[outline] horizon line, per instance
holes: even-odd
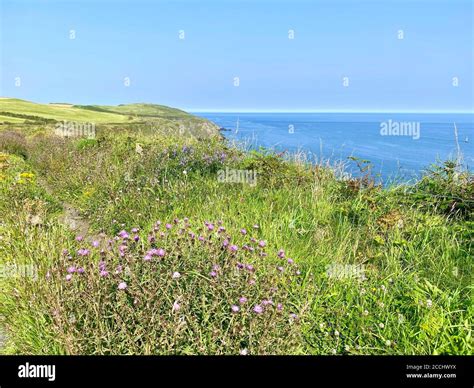
[[[179,108],[189,113],[383,113],[409,113],[432,114],[445,114],[449,113],[454,114],[474,114],[474,110],[334,110],[330,109],[324,110],[274,110],[270,109],[266,110],[260,110],[244,109],[240,110],[232,109],[193,109]]]

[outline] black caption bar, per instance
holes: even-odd
[[[120,387],[124,386],[135,387],[147,385],[158,386],[177,384],[202,384],[223,386],[229,383],[240,383],[253,385],[264,382],[266,387],[271,382],[295,384],[313,382],[315,386],[345,386],[383,387],[392,386],[399,387],[414,386],[437,387],[474,387],[474,357],[442,356],[371,356],[327,357],[321,356],[281,357],[230,356],[226,357],[208,356],[29,356],[0,356],[0,388],[28,386],[56,386],[63,387],[97,385]]]

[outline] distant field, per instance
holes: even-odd
[[[186,119],[196,121],[205,121],[189,114],[181,110],[160,105],[150,104],[133,104],[114,106],[86,105],[88,106],[55,103],[53,104],[39,104],[19,99],[7,98],[0,98],[0,122],[5,122],[20,123],[30,119],[22,116],[32,116],[48,119],[86,122],[105,123],[131,123],[148,119],[158,118],[163,119]]]

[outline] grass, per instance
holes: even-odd
[[[60,138],[44,133],[39,136],[24,130],[20,144],[1,156],[1,205],[0,256],[3,264],[33,265],[38,275],[36,280],[29,276],[2,277],[4,293],[0,295],[0,307],[9,339],[6,351],[17,354],[464,354],[472,354],[473,176],[451,164],[436,168],[415,185],[382,188],[370,183],[369,178],[339,180],[331,168],[290,161],[268,152],[244,152],[230,146],[218,137],[203,139],[164,135],[158,131],[136,131],[105,128],[94,141]],[[58,222],[63,201],[75,206],[89,223],[91,235],[77,242],[74,233]],[[227,169],[256,171],[257,185],[219,181],[218,171]],[[165,255],[145,259],[151,250],[164,249]],[[239,268],[239,264],[252,265],[254,269]],[[262,307],[263,313],[254,312],[256,305]],[[122,282],[128,286],[121,291],[118,286]]]

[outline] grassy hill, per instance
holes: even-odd
[[[65,121],[83,123],[92,123],[98,126],[117,129],[116,125],[129,128],[133,130],[161,131],[162,133],[177,132],[188,135],[194,135],[200,137],[218,135],[218,127],[206,119],[200,118],[178,109],[154,104],[127,104],[115,106],[87,105],[73,105],[64,103],[40,104],[13,98],[0,98],[0,125],[5,129],[10,124],[47,124],[52,125],[56,122]]]

